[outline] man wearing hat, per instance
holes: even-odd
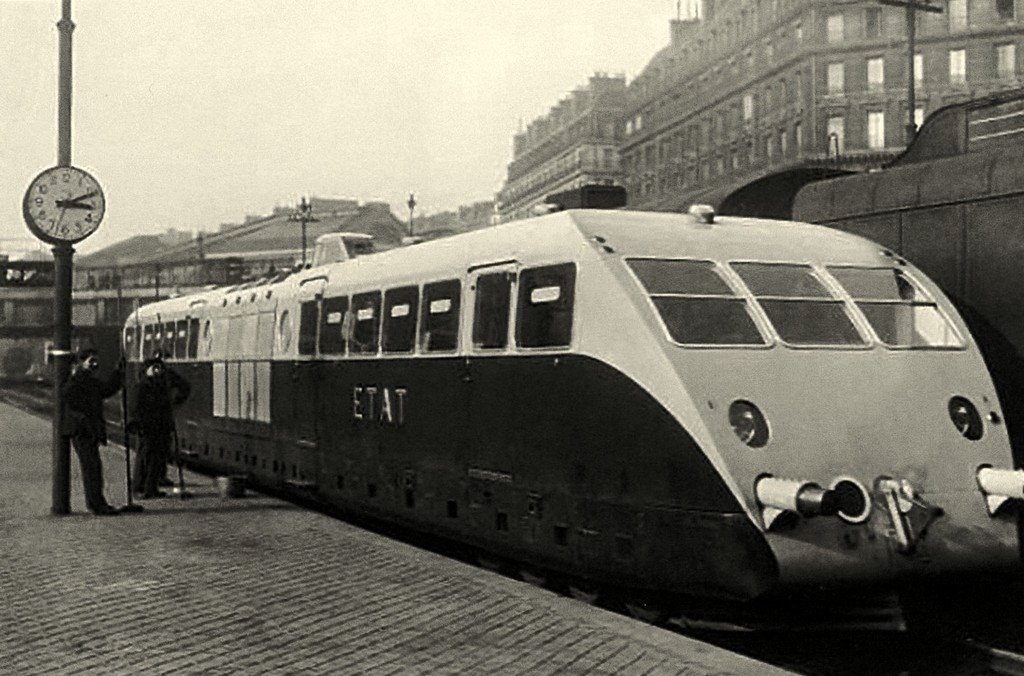
[[[130,428],[139,434],[140,442],[139,452],[136,457],[135,471],[133,479],[133,490],[146,499],[164,496],[157,486],[164,473],[170,453],[171,437],[175,428],[174,424],[173,407],[188,397],[188,383],[178,375],[173,388],[169,382],[164,362],[158,355],[143,362],[141,379],[136,389]]]
[[[65,402],[65,414],[61,424],[62,435],[69,436],[79,458],[87,508],[95,515],[114,515],[120,513],[104,498],[102,463],[97,446],[107,444],[106,423],[103,412],[103,400],[119,391],[123,381],[123,364],[119,363],[114,373],[105,382],[96,377],[99,362],[96,350],[88,347],[79,353],[75,370],[63,387],[63,395]]]

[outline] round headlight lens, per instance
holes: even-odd
[[[764,447],[769,441],[770,433],[767,420],[757,406],[746,400],[737,400],[731,404],[728,412],[730,425],[738,438],[745,444],[754,448]]]
[[[961,396],[954,396],[949,400],[948,409],[950,418],[956,428],[966,439],[974,441],[980,439],[983,435],[984,429],[982,420],[978,410],[972,402]]]

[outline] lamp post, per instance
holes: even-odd
[[[880,4],[905,8],[906,14],[907,38],[908,43],[907,66],[908,112],[908,121],[906,125],[906,141],[908,145],[915,139],[917,129],[915,115],[916,107],[915,84],[915,62],[916,15],[918,11],[937,13],[944,11],[940,7],[929,4],[929,0],[877,0]]]
[[[417,203],[413,193],[410,193],[409,198],[407,204],[409,211],[409,236],[412,237],[414,233],[413,222],[413,217],[414,209]]]
[[[311,214],[312,207],[311,203],[307,201],[305,196],[303,196],[295,212],[288,217],[292,221],[296,221],[301,223],[302,242],[302,267],[305,268],[307,260],[307,223],[316,222],[319,220],[315,218]]]

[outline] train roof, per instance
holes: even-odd
[[[307,282],[323,282],[309,287],[322,288],[329,294],[333,286],[344,288],[399,285],[450,278],[474,266],[513,261],[526,265],[579,259],[598,248],[621,256],[686,257],[726,260],[799,261],[816,260],[852,264],[878,264],[880,246],[857,236],[824,227],[802,223],[742,217],[719,217],[710,225],[686,214],[614,210],[570,210],[359,257],[299,272],[281,281],[220,288],[155,303],[141,308],[139,320],[157,313],[167,316],[188,315],[193,307],[247,303],[302,294]]]

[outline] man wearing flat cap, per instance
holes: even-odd
[[[187,381],[177,375],[172,382],[163,361],[158,355],[143,362],[141,379],[136,389],[130,428],[139,434],[140,445],[136,460],[132,489],[146,499],[160,497],[164,495],[158,488],[159,482],[164,473],[170,455],[171,437],[175,430],[173,408],[184,401],[190,391]]]
[[[123,381],[123,364],[119,363],[114,373],[105,382],[96,377],[99,362],[96,350],[88,347],[78,354],[75,371],[62,388],[66,407],[61,426],[61,433],[70,438],[80,462],[86,505],[93,514],[105,516],[119,514],[118,510],[108,504],[104,496],[102,463],[97,446],[107,444],[106,424],[103,411],[103,400],[119,391]]]

